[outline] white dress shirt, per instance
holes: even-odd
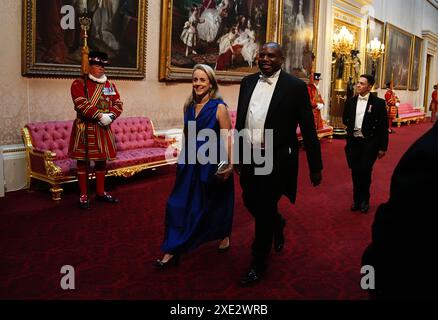
[[[261,74],[257,84],[252,94],[249,105],[245,124],[245,128],[250,129],[245,132],[247,142],[257,147],[263,147],[264,139],[264,125],[269,107],[281,70],[279,70],[271,76],[267,77]]]
[[[363,97],[359,95],[358,97],[356,109],[355,126],[355,130],[361,129],[366,109],[369,97],[369,92],[367,95],[363,96]]]

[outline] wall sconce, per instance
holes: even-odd
[[[375,78],[376,72],[376,61],[384,54],[385,50],[385,46],[375,37],[374,39],[369,42],[366,46],[366,52],[368,56],[372,59],[372,74]]]

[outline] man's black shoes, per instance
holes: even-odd
[[[89,209],[90,207],[90,203],[87,195],[81,195],[79,199],[79,204],[78,202],[79,208],[84,209]]]
[[[360,211],[362,213],[367,213],[370,207],[369,202],[370,201],[363,201],[359,203],[355,202],[354,202],[350,209],[352,211]]]
[[[105,192],[104,195],[96,195],[96,200],[99,201],[109,203],[118,203],[119,200],[111,195]]]
[[[354,202],[351,207],[350,210],[353,211],[358,211],[362,208],[361,207],[357,202]]]
[[[360,212],[365,214],[366,213],[367,213],[370,207],[369,202],[367,201],[363,201],[361,204],[360,208]]]
[[[260,281],[261,277],[262,279],[263,272],[261,272],[254,268],[251,268],[249,272],[239,281],[239,285],[242,287],[247,287],[251,286]]]

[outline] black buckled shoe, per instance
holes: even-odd
[[[355,201],[352,205],[350,209],[352,211],[359,211],[361,208],[361,206]]]
[[[286,220],[282,217],[281,220],[279,228],[278,226],[279,229],[274,232],[274,249],[277,253],[282,251],[285,241],[284,233],[284,229],[286,224]]]
[[[370,207],[369,202],[367,201],[363,201],[361,204],[360,208],[360,212],[365,214],[366,213],[367,213]]]
[[[89,209],[90,207],[90,205],[87,195],[82,195],[81,197],[80,195],[78,206],[79,204],[79,208],[84,209]]]
[[[101,195],[96,195],[96,200],[99,201],[109,203],[118,203],[119,201],[118,199],[109,194],[105,192],[104,195],[100,196]]]
[[[249,272],[242,278],[240,279],[239,284],[242,287],[247,287],[251,286],[260,281],[261,277],[262,279],[263,272],[261,272],[254,268],[251,268]]]

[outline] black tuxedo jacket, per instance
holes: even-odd
[[[361,130],[364,136],[367,140],[375,143],[377,149],[381,151],[386,151],[388,147],[388,123],[386,106],[384,100],[374,95],[370,94],[365,112]],[[356,108],[358,99],[357,95],[346,102],[343,115],[343,122],[347,127],[347,139],[353,137],[353,135],[356,117]]]
[[[274,151],[273,174],[275,182],[281,185],[283,193],[288,196],[291,202],[295,202],[297,185],[298,165],[298,140],[296,132],[298,123],[304,140],[310,172],[314,172],[322,170],[321,150],[314,123],[313,115],[307,88],[306,84],[302,81],[290,75],[283,71],[281,71],[271,100],[264,125],[264,129],[273,129],[273,147]],[[256,73],[248,76],[243,79],[241,83],[238,102],[236,125],[236,129],[240,131],[245,128],[245,124],[249,105],[253,92],[259,79],[260,73]]]

